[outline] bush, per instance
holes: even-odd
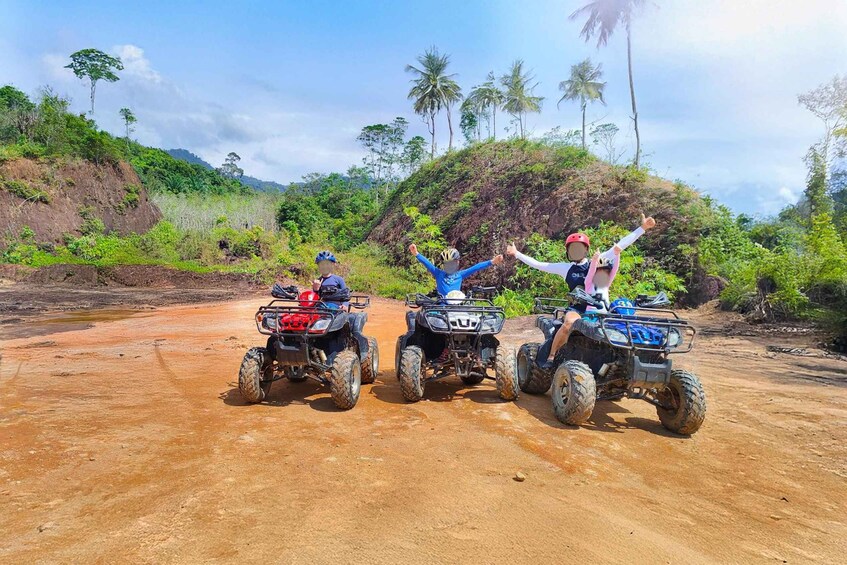
[[[0,179],[0,186],[7,191],[14,195],[26,200],[48,204],[52,201],[49,194],[30,185],[24,181],[18,180],[4,180]]]

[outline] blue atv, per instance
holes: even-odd
[[[545,335],[545,343],[525,343],[518,352],[517,367],[519,386],[525,393],[542,394],[552,387],[552,403],[557,419],[565,424],[580,425],[589,419],[597,400],[615,400],[625,397],[642,399],[654,405],[663,426],[669,430],[684,435],[694,434],[703,423],[706,412],[705,394],[698,377],[688,371],[673,368],[672,355],[691,351],[696,329],[667,307],[670,303],[664,292],[654,296],[639,296],[634,304],[626,300],[624,305],[608,308],[599,297],[589,295],[581,288],[569,294],[569,300],[536,298],[535,310],[540,314],[535,324]],[[582,303],[599,309],[575,322],[567,344],[558,351],[551,368],[542,366],[537,361],[548,357],[554,335],[562,325],[567,306]]]

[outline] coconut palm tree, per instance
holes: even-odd
[[[489,72],[486,82],[479,87],[475,88],[476,97],[480,106],[487,111],[490,109],[493,124],[491,130],[494,140],[496,140],[496,116],[497,108],[501,106],[504,102],[505,97],[503,92],[496,86],[494,72]]]
[[[436,127],[435,120],[438,113],[443,109],[447,110],[449,134],[449,141],[448,150],[452,150],[453,134],[451,111],[452,106],[462,98],[461,88],[453,78],[457,75],[445,73],[449,62],[449,55],[441,55],[436,47],[431,47],[423,55],[416,57],[420,66],[407,65],[405,70],[415,75],[408,97],[413,103],[414,111],[423,117],[428,127],[431,137],[431,157],[435,156],[435,135]]]
[[[641,150],[640,135],[632,68],[631,39],[631,23],[636,9],[644,5],[646,0],[592,0],[572,14],[569,19],[573,20],[583,16],[588,16],[580,34],[588,42],[596,36],[598,48],[606,44],[620,22],[626,30],[628,74],[631,98],[632,116],[636,139],[635,167],[639,167]]]
[[[587,103],[598,100],[605,105],[603,94],[606,83],[599,80],[602,76],[602,65],[593,66],[589,58],[571,67],[570,78],[559,83],[559,89],[564,93],[557,106],[564,100],[580,100],[582,115],[582,148],[586,150],[586,123],[585,119]]]
[[[518,120],[520,138],[525,138],[526,114],[530,112],[540,112],[543,97],[533,96],[532,92],[539,83],[529,84],[534,80],[534,76],[528,71],[524,72],[524,62],[520,60],[515,60],[512,65],[509,72],[500,77],[500,81],[505,91],[503,109]]]

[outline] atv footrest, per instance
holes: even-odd
[[[630,381],[630,387],[649,388],[657,388],[661,385],[667,384],[670,380],[672,368],[672,359],[667,359],[658,364],[642,362],[635,354],[632,358],[632,369]]]

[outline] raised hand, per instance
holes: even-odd
[[[651,229],[656,226],[656,220],[652,217],[646,217],[642,212],[641,217],[641,227],[646,231]]]
[[[417,256],[418,254],[418,250],[416,244],[412,243],[409,247],[409,251],[412,255]]]
[[[593,254],[592,259],[592,261],[597,261],[600,259],[601,253],[598,251],[597,251]]]
[[[313,281],[312,286],[313,291],[317,292],[320,291],[321,285],[321,279],[317,279]]]
[[[510,243],[509,245],[508,243],[506,250],[506,254],[512,257],[516,257],[517,251],[516,247],[514,243]]]
[[[503,263],[504,259],[503,255],[501,254],[494,257],[493,256],[492,262],[494,265],[498,265]]]
[[[619,245],[615,244],[612,250],[615,255],[620,255],[622,251],[622,249]]]

